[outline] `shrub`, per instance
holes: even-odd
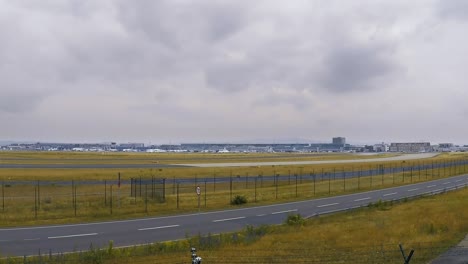
[[[285,221],[286,224],[292,226],[300,225],[300,226],[304,225],[305,221],[305,219],[299,214],[289,214]]]
[[[247,198],[244,196],[238,195],[237,194],[231,202],[231,205],[241,205],[247,203]]]

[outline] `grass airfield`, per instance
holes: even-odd
[[[292,225],[269,227],[262,231],[248,230],[240,232],[235,237],[248,237],[251,232],[262,234],[252,240],[221,239],[219,243],[206,244],[206,239],[195,238],[158,245],[159,250],[145,246],[131,250],[117,249],[92,252],[94,257],[101,254],[102,263],[140,263],[166,260],[173,263],[184,263],[188,257],[187,248],[195,244],[199,249],[199,254],[207,261],[215,263],[227,263],[236,258],[243,263],[308,263],[312,260],[317,263],[341,263],[351,260],[356,263],[401,263],[401,257],[397,247],[398,243],[417,249],[413,263],[425,263],[459,241],[468,231],[466,209],[468,202],[466,189],[450,193],[416,200],[396,205],[386,203],[355,211],[316,218]],[[34,185],[9,186],[1,191],[9,197],[6,209],[0,212],[0,227],[85,222],[183,213],[197,211],[193,190],[195,186],[189,186],[179,193],[180,207],[175,207],[175,185],[171,185],[171,179],[198,178],[202,184],[204,178],[270,175],[292,175],[294,181],[297,174],[373,169],[379,166],[392,167],[414,164],[428,164],[468,159],[468,155],[461,153],[445,153],[432,158],[411,161],[367,162],[352,164],[330,164],[293,166],[259,166],[236,168],[207,168],[119,169],[0,169],[0,179],[4,182],[17,180],[42,181],[78,181],[90,180],[115,182],[120,171],[123,181],[132,178],[166,178],[168,183],[166,187],[167,199],[165,203],[154,202],[143,197],[131,198],[129,186],[122,186],[121,208],[114,208],[113,215],[109,211],[109,189],[104,193],[102,186],[78,186],[78,216],[73,215],[73,208],[70,204],[72,191],[69,186],[41,186],[41,205],[34,218]],[[253,202],[253,187],[236,181],[230,194],[228,184],[202,186],[203,194],[207,193],[207,206],[201,210],[213,210],[233,208],[229,203],[230,195],[245,195],[249,201],[248,206],[260,205],[316,198],[401,185],[459,174],[467,173],[466,165],[451,168],[391,174],[368,177],[347,180],[345,189],[341,179],[315,183],[315,192],[311,193],[312,182],[306,181],[296,184],[279,184],[280,195],[275,197],[275,186],[267,182],[264,187],[258,186],[257,202]],[[168,153],[156,154],[112,153],[82,153],[0,152],[0,163],[31,164],[54,164],[59,161],[80,164],[114,162],[144,164],[149,162],[173,164],[178,163],[201,163],[255,161],[279,161],[356,159],[356,154],[286,154],[282,153],[266,154],[184,154]],[[393,154],[371,156],[359,155],[360,159],[394,156]],[[75,256],[69,256],[79,263],[88,263]],[[238,252],[250,252],[240,257]]]

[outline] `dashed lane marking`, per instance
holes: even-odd
[[[372,199],[369,197],[365,197],[367,198],[362,198],[354,200],[355,202],[367,200]]]
[[[247,217],[236,217],[234,218],[229,218],[225,219],[213,220],[213,222],[220,222],[229,221],[243,219]]]
[[[327,204],[318,206],[316,206],[320,208],[325,207],[337,205],[340,203],[330,203],[332,204]]]
[[[139,231],[151,230],[160,229],[164,229],[169,228],[178,227],[181,225],[170,225],[166,226],[161,226],[155,227],[143,228],[137,230]]]
[[[48,239],[54,239],[67,238],[78,237],[91,236],[95,236],[99,234],[97,233],[90,233],[86,234],[80,234],[70,235],[60,236],[56,236],[48,237]]]
[[[280,214],[285,213],[294,212],[298,210],[296,209],[291,209],[293,210],[288,210],[276,212],[271,213],[272,215],[276,214]]]

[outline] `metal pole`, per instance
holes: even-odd
[[[34,205],[35,215],[35,219],[37,219],[37,187],[35,187],[35,200],[34,204],[35,206]]]
[[[74,185],[74,180],[72,180],[72,205],[74,209],[75,205],[75,197],[74,190],[75,192]]]
[[[74,213],[76,218],[77,212],[77,185],[75,185],[74,188],[74,193],[75,197],[74,202],[75,200]]]
[[[232,200],[232,186],[233,188],[232,183],[232,175],[230,177],[230,203]],[[232,174],[232,172],[230,173]]]
[[[255,177],[254,187],[255,191],[254,192],[255,202],[257,202],[257,179],[259,178]]]
[[[207,203],[207,181],[205,178],[204,187],[204,203],[205,203],[204,205],[206,209]]]
[[[2,181],[2,211],[6,210],[5,209],[5,189],[4,191],[5,184],[4,186],[4,181]]]
[[[358,190],[360,190],[360,179],[362,171],[362,166],[361,169],[358,173]]]
[[[166,183],[165,185],[166,181],[166,178],[163,178],[163,191],[162,189],[163,195],[162,194],[163,198],[164,203],[166,200],[165,201],[166,191]]]
[[[148,184],[145,184],[145,213],[148,213],[148,194],[147,190]]]
[[[139,197],[143,196],[142,195],[142,176],[140,176],[139,183]]]
[[[275,199],[278,199],[278,175],[275,175],[276,179],[275,194]]]
[[[314,186],[314,197],[316,194],[316,177],[315,172],[313,172],[313,176]]]
[[[249,176],[247,171],[246,176],[246,189],[248,189],[248,176]]]
[[[38,209],[40,209],[40,203],[41,205],[40,198],[40,182],[38,179],[37,183],[38,193]]]
[[[413,179],[413,166],[411,166],[410,175],[410,180],[411,184],[413,181],[412,177]]]
[[[343,175],[342,173],[343,177],[343,187],[345,193],[346,191],[346,180],[345,173],[345,169],[343,166]]]
[[[177,183],[177,209],[179,209],[179,183]]]
[[[105,206],[107,206],[107,182],[106,179],[104,183],[105,189],[104,196]]]
[[[113,188],[113,186],[111,183],[110,188],[110,213],[112,216],[113,212],[113,190],[112,192]]]
[[[383,187],[384,183],[384,172],[383,165],[380,166],[382,166],[381,169],[381,184]]]
[[[297,180],[297,174],[295,174],[295,178],[296,186],[295,190],[296,192],[296,198],[298,195],[298,180],[297,182],[298,178]]]
[[[213,190],[214,194],[216,190],[216,175],[217,174],[213,173]]]

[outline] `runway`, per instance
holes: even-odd
[[[406,154],[398,156],[383,158],[356,159],[352,160],[335,160],[313,161],[283,161],[261,162],[247,162],[225,163],[204,163],[182,164],[159,164],[154,163],[146,164],[7,164],[9,163],[0,164],[0,169],[129,169],[174,168],[197,167],[203,168],[214,167],[212,168],[221,167],[241,167],[264,166],[300,165],[336,164],[340,163],[340,164],[376,162],[391,161],[402,161],[430,158],[439,154],[437,153],[420,153],[418,154]]]
[[[241,167],[262,166],[266,166],[297,165],[315,165],[319,164],[356,163],[376,162],[393,161],[401,161],[423,159],[435,157],[439,153],[419,153],[415,154],[405,154],[398,156],[383,158],[356,159],[350,160],[336,160],[314,161],[291,161],[263,162],[259,162],[225,163],[213,163],[181,164],[177,164],[182,166],[203,167]]]

